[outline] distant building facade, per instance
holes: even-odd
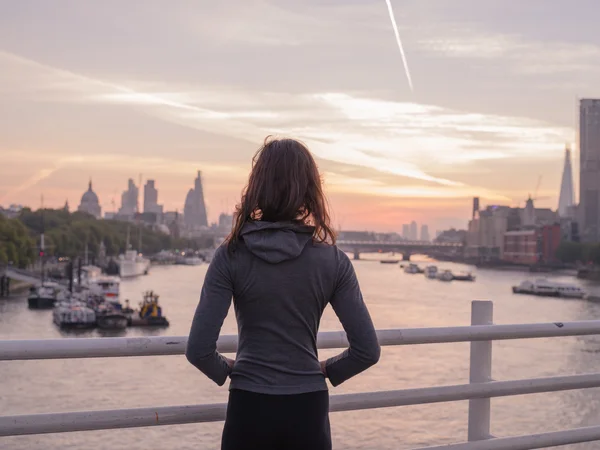
[[[121,207],[118,212],[117,215],[125,219],[129,219],[133,218],[138,210],[139,189],[134,183],[133,179],[128,179],[128,186],[127,190],[122,193],[121,200]]]
[[[420,240],[425,242],[429,242],[430,240],[429,230],[428,225],[424,224],[421,226],[420,235]]]
[[[600,99],[580,99],[580,121],[579,125],[580,153],[580,183],[579,208],[580,232],[582,240],[586,242],[600,242]]]
[[[418,226],[416,222],[414,221],[412,221],[410,225],[410,235],[409,239],[413,241],[417,241],[418,239]]]
[[[404,224],[402,227],[402,237],[407,240],[410,240],[410,225],[408,224]]]
[[[8,208],[4,208],[0,207],[0,214],[1,214],[6,217],[11,219],[19,216],[24,206],[15,204],[11,204]]]
[[[441,243],[445,243],[464,244],[467,239],[467,230],[457,230],[453,228],[443,231],[437,231],[436,234],[435,242]]]
[[[192,229],[203,227],[208,227],[207,213],[204,198],[201,174],[199,170],[197,173],[197,178],[195,179],[194,188],[190,189],[186,197],[184,208],[184,221],[187,228]]]
[[[143,212],[156,215],[158,222],[162,218],[163,212],[163,206],[158,204],[158,191],[155,186],[155,180],[147,180],[147,181],[144,187],[144,205]]]
[[[548,264],[557,262],[556,253],[562,238],[562,232],[560,224],[554,224],[535,228],[511,231],[506,232],[504,236],[504,244],[502,260],[509,263],[525,265],[534,265],[540,263]]]
[[[82,196],[80,203],[78,207],[78,211],[87,213],[97,218],[97,219],[101,218],[101,208],[98,197],[92,188],[92,180],[89,181],[88,189]]]
[[[219,217],[218,228],[224,231],[228,231],[229,233],[232,229],[233,225],[233,215],[224,213],[221,213]]]

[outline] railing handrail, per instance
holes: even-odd
[[[540,393],[600,387],[600,373],[589,374],[478,383],[348,394],[334,395],[330,397],[330,411],[335,412],[436,403]],[[0,416],[0,436],[36,434],[152,426],[221,421],[225,419],[226,404],[205,404],[111,410],[102,410],[8,416]]]
[[[600,373],[504,381],[492,381],[491,376],[492,340],[500,340],[592,335],[600,335],[600,320],[528,324],[494,325],[492,319],[492,302],[473,302],[471,326],[409,329],[392,329],[376,331],[381,345],[407,345],[460,342],[471,342],[470,370],[470,384],[338,395],[331,396],[330,408],[332,412],[465,400],[469,400],[469,442],[428,448],[431,450],[521,450],[600,440],[600,426],[505,438],[493,438],[489,435],[490,423],[490,398],[577,389],[600,387]],[[89,411],[9,416],[0,417],[0,436],[19,435],[150,426],[219,421],[225,418],[226,404],[176,406],[98,411]],[[58,339],[38,340],[0,340],[0,360],[19,360],[166,355],[180,355],[184,353],[188,337],[160,337]],[[318,348],[340,348],[348,345],[345,333],[340,331],[318,333]],[[224,353],[236,352],[237,335],[226,335],[218,340],[218,350]]]
[[[154,336],[128,338],[122,337],[25,340],[0,340],[0,361],[15,360],[57,359],[111,357],[175,355],[184,354],[187,342],[187,336]],[[424,328],[387,329],[377,331],[379,343],[384,346],[450,343],[541,338],[592,335],[600,334],[600,320],[527,324],[488,325]],[[345,348],[348,344],[345,333],[341,330],[318,333],[318,348],[322,349]],[[219,338],[217,348],[221,353],[234,353],[237,348],[237,335],[224,335]]]

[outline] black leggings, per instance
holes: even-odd
[[[274,395],[260,394],[242,390],[230,390],[228,405],[222,440],[222,450],[331,450],[330,424],[328,415],[329,399],[327,391],[322,391],[292,395]]]

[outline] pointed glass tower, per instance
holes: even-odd
[[[573,176],[572,172],[571,155],[571,150],[568,145],[565,150],[565,160],[562,178],[558,208],[558,212],[561,217],[569,217],[571,208],[574,204]]]

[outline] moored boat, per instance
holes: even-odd
[[[102,329],[125,329],[129,324],[129,318],[125,314],[117,312],[113,312],[96,316],[96,322],[98,327]]]
[[[395,264],[399,263],[399,260],[393,260],[389,259],[391,260],[380,260],[380,263],[383,264]]]
[[[169,326],[169,321],[162,315],[162,308],[159,304],[159,296],[152,291],[148,291],[144,293],[143,300],[140,304],[140,310],[129,315],[129,326],[156,326],[165,327]]]
[[[453,275],[453,280],[460,281],[471,281],[471,282],[476,280],[476,278],[472,273],[468,272],[464,273],[460,273],[456,275]]]
[[[449,282],[454,280],[454,276],[452,272],[449,270],[445,270],[443,271],[438,273],[437,275],[437,279],[441,281]]]
[[[520,294],[525,294],[549,297],[576,298],[579,299],[586,297],[586,292],[579,287],[571,284],[554,282],[546,279],[540,279],[533,281],[524,281],[518,285],[512,287],[513,293]]]
[[[53,282],[44,282],[39,286],[34,286],[30,288],[30,292],[28,296],[28,307],[31,309],[50,309],[54,307],[57,302],[66,300],[68,297],[66,290],[57,283]]]
[[[94,328],[96,325],[96,315],[93,309],[89,308],[85,303],[78,301],[67,301],[58,303],[53,310],[53,320],[56,325],[62,328],[74,328],[78,329],[87,328]]]
[[[148,274],[150,266],[150,260],[135,250],[127,250],[124,255],[120,255],[118,262],[119,266],[119,274],[121,278],[129,278]]]
[[[422,273],[425,271],[424,270],[420,268],[417,264],[411,263],[409,265],[404,268],[404,272],[410,274],[417,274]]]
[[[438,270],[437,266],[433,265],[426,267],[424,273],[426,278],[433,279],[435,279],[437,276]]]

